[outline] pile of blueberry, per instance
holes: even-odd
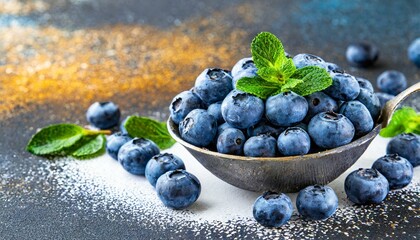
[[[117,132],[108,137],[106,145],[106,150],[109,156],[118,161],[126,171],[132,174],[145,176],[152,186],[155,187],[157,194],[165,206],[175,209],[182,209],[186,208],[195,202],[199,197],[201,190],[201,185],[198,179],[192,174],[186,171],[184,163],[178,156],[168,153],[160,153],[160,149],[153,141],[143,138],[131,138],[127,133]],[[111,102],[96,102],[90,106],[86,114],[88,122],[93,126],[102,129],[108,129],[118,125],[120,118],[120,111],[117,105]]]
[[[257,76],[257,69],[254,64],[252,58],[244,58],[237,62],[231,71],[215,68],[206,69],[197,77],[194,87],[190,90],[182,92],[175,96],[169,108],[172,121],[178,125],[181,138],[187,142],[199,147],[204,147],[221,153],[257,157],[266,157],[300,155],[338,147],[346,144],[368,133],[372,130],[381,110],[381,104],[379,98],[375,95],[372,84],[367,79],[357,78],[344,72],[340,67],[335,64],[327,62],[317,56],[306,54],[299,54],[293,57],[293,62],[298,69],[307,66],[318,66],[326,69],[330,74],[333,80],[333,84],[323,91],[313,93],[304,97],[290,91],[275,95],[263,100],[251,94],[236,89],[235,83],[241,78]],[[394,82],[394,78],[390,75],[385,77],[380,81],[384,90],[396,86],[387,82]],[[406,89],[406,84],[397,89]]]

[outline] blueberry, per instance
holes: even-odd
[[[214,103],[208,106],[207,111],[210,115],[212,115],[216,119],[218,124],[222,124],[224,121],[223,117],[221,113],[221,103],[223,102],[216,102],[218,103]]]
[[[362,136],[368,133],[373,129],[374,123],[372,118],[367,108],[363,104],[358,101],[351,101],[344,103],[341,107],[339,113],[340,113],[347,117],[352,123],[354,127],[355,131],[355,136],[358,137]]]
[[[205,69],[197,78],[195,82],[194,90],[196,94],[200,97],[202,101],[208,105],[215,102],[222,101],[225,97],[232,89],[232,77],[228,71],[216,68],[209,69]]]
[[[155,187],[157,181],[160,176],[169,171],[180,169],[184,169],[185,171],[185,166],[183,161],[182,160],[182,159],[175,155],[168,153],[162,153],[152,157],[150,161],[148,161],[148,162],[145,169],[145,176],[146,178],[153,187]]]
[[[373,163],[372,168],[377,170],[388,180],[390,189],[399,189],[404,187],[408,185],[411,181],[413,177],[413,167],[411,163],[405,158],[401,157],[397,154],[388,154],[378,159]]]
[[[420,165],[420,136],[412,133],[405,133],[398,135],[392,139],[391,140],[388,144],[386,150],[387,154],[397,154],[402,157],[405,158],[415,167]]]
[[[88,109],[86,114],[87,120],[91,125],[97,128],[102,129],[109,129],[117,125],[118,125],[120,118],[120,111],[117,105],[116,105],[112,102],[94,102]]]
[[[356,78],[359,84],[359,87],[362,88],[366,89],[372,92],[374,92],[374,89],[372,83],[368,80],[364,78],[358,77]]]
[[[257,198],[253,206],[253,215],[256,221],[260,224],[266,227],[279,227],[284,224],[290,219],[293,212],[293,206],[290,198],[286,195],[282,193],[277,193],[269,191],[262,195]]]
[[[296,201],[296,206],[300,214],[304,217],[313,220],[323,220],[328,218],[334,214],[338,206],[338,199],[334,191],[331,187],[325,186],[316,185],[314,186],[309,186],[301,190],[298,195]]]
[[[420,68],[420,38],[416,38],[410,45],[408,49],[408,56],[410,60],[411,61],[418,67]]]
[[[304,120],[305,122],[309,122],[312,117],[321,112],[325,112],[330,111],[337,112],[338,110],[338,105],[336,101],[326,94],[322,92],[316,92],[309,95],[305,96],[306,101],[307,99],[308,105],[308,110],[307,115],[306,115]]]
[[[282,126],[286,127],[291,126],[303,120],[306,115],[308,111],[308,103],[305,98],[293,92],[285,92],[269,97],[266,101],[266,110],[265,114],[267,119],[273,124],[277,126]]]
[[[260,135],[252,137],[251,137],[245,142],[244,147],[244,154],[245,156],[258,157],[274,157],[276,154],[276,139],[273,137],[269,135]]]
[[[378,76],[377,81],[377,86],[380,91],[386,93],[393,95],[396,95],[403,91],[407,88],[407,82],[406,78],[404,74],[398,71],[393,70],[389,70],[384,72]]]
[[[302,129],[306,132],[308,132],[308,125],[302,122],[299,123],[295,125],[294,126],[294,127],[298,127]]]
[[[201,99],[194,93],[191,91],[183,91],[174,97],[169,107],[170,115],[170,116],[174,123],[178,124],[186,117],[188,113],[195,109],[199,109],[203,108],[203,103]]]
[[[308,66],[317,66],[323,68],[324,68],[325,64],[325,61],[321,58],[315,55],[302,53],[293,57],[293,62],[297,69],[298,68],[302,68]]]
[[[217,139],[219,135],[225,130],[229,128],[234,128],[234,127],[225,122],[225,123],[222,124],[218,126],[217,131],[216,137]]]
[[[118,160],[118,153],[121,146],[132,139],[129,135],[125,133],[117,132],[108,137],[106,144],[106,150],[107,152],[113,159]]]
[[[380,114],[381,110],[381,105],[379,100],[377,96],[372,92],[361,87],[359,95],[357,96],[356,100],[360,102],[364,105],[365,105],[369,112],[374,122],[377,120]]]
[[[242,71],[250,69],[256,69],[256,67],[252,58],[253,57],[249,57],[241,59],[233,66],[231,73],[233,78],[236,76]]]
[[[255,125],[248,128],[247,129],[247,133],[248,137],[256,136],[262,134],[268,134],[276,138],[278,137],[278,135],[285,129],[282,127],[277,127],[271,124],[266,118],[262,118],[260,122]]]
[[[230,128],[226,129],[218,136],[217,141],[217,151],[221,153],[238,155],[242,155],[243,151],[243,147],[246,140],[245,136],[241,130],[233,128]]]
[[[310,149],[310,138],[306,131],[301,128],[297,127],[289,127],[278,136],[277,145],[280,153],[286,156],[301,155],[307,154]]]
[[[344,73],[344,71],[341,67],[334,63],[329,62],[325,62],[323,67],[329,72],[342,73]]]
[[[378,92],[375,93],[376,97],[380,100],[379,101],[382,109],[384,107],[387,102],[395,97],[395,96],[390,94]]]
[[[341,146],[351,142],[354,136],[355,130],[353,125],[349,119],[343,115],[332,112],[323,112],[314,116],[311,120],[308,126],[308,133],[315,143],[317,145],[320,147],[329,149]]]
[[[165,206],[174,209],[184,209],[188,207],[194,203],[198,198],[201,192],[201,185],[198,179],[192,174],[184,170],[179,169],[177,170],[169,171],[159,177],[156,183],[156,191],[158,196]]]
[[[127,120],[130,116],[127,116],[120,124],[120,129],[121,133],[126,134],[128,133],[126,129],[125,130],[125,126],[124,126]]]
[[[155,143],[150,140],[142,138],[135,138],[122,145],[118,153],[118,160],[125,170],[135,175],[144,175],[146,166],[148,162],[153,156],[157,155],[160,151],[158,147]]]
[[[236,128],[245,129],[254,125],[258,123],[261,119],[263,115],[264,111],[264,102],[259,98],[253,95],[237,90],[232,90],[226,97],[223,101],[221,107],[222,115],[225,121],[230,125]]]
[[[379,51],[377,47],[371,44],[367,43],[356,43],[348,46],[346,52],[346,58],[349,63],[354,66],[359,67],[368,67],[374,64],[378,58],[379,54]]]
[[[201,109],[194,109],[185,117],[183,121],[180,122],[179,127],[179,131],[182,139],[196,146],[202,147],[206,146],[210,144],[217,133],[217,123],[216,119],[205,110]]]
[[[348,74],[344,73],[329,73],[332,78],[333,82],[331,86],[324,90],[325,93],[337,100],[348,101],[356,99],[356,98],[359,94],[360,90],[359,84],[356,79],[356,78]]]
[[[368,204],[378,204],[382,202],[386,197],[389,191],[389,184],[387,180],[380,172],[375,169],[365,169],[361,168],[354,171],[347,176],[345,180],[345,191],[349,200],[354,203],[363,205]]]
[[[246,77],[251,78],[258,76],[257,75],[257,68],[250,68],[243,70],[239,72],[235,75],[233,76],[232,81],[232,86],[235,90],[236,89],[236,85],[239,79]]]

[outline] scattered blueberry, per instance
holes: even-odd
[[[368,67],[374,64],[378,58],[379,54],[379,51],[377,47],[371,44],[367,43],[356,43],[348,46],[346,52],[346,58],[349,63],[354,66],[359,67]]]
[[[207,112],[211,115],[214,116],[217,121],[218,124],[220,124],[224,122],[223,115],[222,117],[221,110],[221,102],[216,102],[218,103],[214,103],[208,106]]]
[[[330,75],[332,78],[333,82],[331,86],[324,90],[324,92],[335,99],[344,101],[348,101],[356,99],[356,98],[359,94],[360,90],[359,84],[356,79],[356,78],[348,74],[344,73],[335,73],[331,72]]]
[[[303,155],[308,153],[310,149],[310,143],[311,141],[309,136],[306,131],[301,128],[297,127],[289,127],[279,135],[277,142],[278,149],[281,154],[287,156],[299,155]]]
[[[113,159],[118,160],[118,154],[120,147],[132,139],[129,135],[125,133],[118,132],[113,134],[109,137],[108,138],[106,142],[106,150],[107,152]]]
[[[412,61],[419,69],[420,67],[420,38],[416,38],[410,45],[408,49],[408,56],[411,62]]]
[[[231,73],[233,78],[238,75],[241,71],[252,69],[256,69],[256,67],[252,58],[253,57],[249,57],[241,59],[233,66]]]
[[[411,163],[405,158],[401,157],[397,154],[388,154],[376,160],[372,166],[372,168],[377,170],[388,180],[390,189],[399,189],[404,187],[408,185],[411,181],[413,177],[413,167]]]
[[[341,67],[334,63],[329,62],[325,62],[324,65],[324,67],[327,71],[332,72],[340,73],[344,73],[344,71]]]
[[[191,91],[183,91],[174,97],[171,103],[169,108],[170,112],[170,116],[174,123],[178,124],[186,117],[188,113],[195,109],[198,109],[203,108],[203,103],[201,99],[194,93]]]
[[[381,105],[378,97],[372,92],[366,89],[362,88],[361,88],[359,94],[356,99],[358,101],[365,105],[369,112],[374,122],[377,120],[380,114],[381,110]]]
[[[372,83],[368,80],[364,78],[358,77],[356,78],[359,84],[360,88],[363,88],[368,90],[372,92],[374,92],[374,89]]]
[[[412,133],[405,133],[398,135],[392,139],[391,140],[388,144],[386,150],[387,154],[393,154],[393,153],[397,154],[402,157],[405,158],[415,167],[420,165],[420,136]]]
[[[120,118],[120,112],[119,107],[112,102],[94,102],[88,109],[86,114],[87,120],[91,125],[97,128],[102,129],[109,129],[117,125],[118,125]]]
[[[345,191],[350,201],[354,202],[354,203],[363,205],[366,204],[378,204],[382,202],[386,197],[389,191],[389,184],[387,180],[380,172],[375,169],[365,169],[361,168],[354,171],[347,176],[345,180]]]
[[[254,125],[258,123],[261,119],[263,115],[264,111],[264,102],[259,98],[253,95],[237,90],[232,90],[226,97],[223,101],[221,107],[222,115],[225,121],[230,125],[236,128],[245,129]]]
[[[303,120],[308,112],[308,103],[305,98],[293,92],[284,92],[270,97],[266,101],[265,117],[273,124],[277,126],[281,126],[286,127],[291,126]]]
[[[194,109],[180,122],[179,126],[179,130],[181,138],[186,141],[196,146],[201,147],[206,146],[210,144],[217,133],[217,123],[216,119],[205,110],[201,109]]]
[[[334,214],[338,206],[338,199],[334,191],[331,187],[325,186],[316,185],[314,186],[309,186],[301,190],[298,195],[296,201],[296,205],[297,209],[302,216],[309,219],[316,220],[323,220],[328,218]]]
[[[169,171],[170,171],[178,169],[184,169],[185,171],[185,166],[182,160],[182,159],[175,155],[168,153],[162,153],[152,157],[150,161],[148,161],[148,162],[145,169],[145,176],[146,178],[153,187],[155,187],[157,181],[160,176]]]
[[[187,172],[186,170],[179,169],[177,170],[169,171],[159,177],[156,183],[156,191],[158,196],[161,200],[165,206],[174,209],[184,209],[188,207],[195,202],[198,198],[201,192],[201,185],[198,179],[192,174]]]
[[[238,129],[234,128],[229,128],[227,129],[226,129],[218,136],[217,141],[217,151],[221,153],[238,155],[242,155],[243,151],[243,147],[246,140],[246,138],[242,131]]]
[[[291,201],[289,197],[282,193],[277,193],[269,191],[258,197],[255,202],[253,206],[253,215],[256,221],[262,225],[266,227],[279,227],[284,224],[290,219],[293,212],[293,206]]]
[[[232,77],[228,71],[216,68],[209,69],[205,69],[197,78],[195,82],[194,90],[196,94],[200,97],[202,101],[208,105],[215,102],[222,101],[225,97],[232,89]]]
[[[274,157],[276,154],[276,148],[277,142],[275,138],[269,135],[259,135],[257,136],[251,137],[245,142],[244,147],[244,154],[245,156],[258,157]]]
[[[377,86],[380,91],[386,93],[393,95],[396,95],[403,91],[407,88],[407,83],[406,78],[404,74],[398,71],[392,70],[388,70],[390,71],[386,71],[379,75],[377,79]]]
[[[379,101],[382,109],[384,107],[387,102],[395,97],[395,96],[390,94],[378,92],[375,93],[376,97],[380,100]]]
[[[317,66],[323,68],[324,68],[325,64],[325,61],[321,58],[315,55],[302,53],[293,57],[293,62],[297,69],[298,68],[302,68],[306,66]]]
[[[279,134],[283,131],[284,131],[284,128],[280,127],[277,127],[271,124],[266,118],[262,118],[260,122],[257,124],[248,128],[247,129],[247,133],[248,137],[256,136],[262,134],[268,134],[276,138],[277,138]]]
[[[305,122],[309,122],[312,117],[321,112],[325,112],[330,111],[337,112],[338,110],[338,105],[336,101],[332,98],[326,94],[322,92],[316,92],[309,95],[305,96],[306,101],[307,99],[308,105],[308,110],[307,115],[306,115],[304,120]]]
[[[126,171],[130,172],[131,174],[140,175],[145,175],[145,168],[148,162],[153,156],[157,155],[160,151],[157,145],[153,142],[147,139],[141,138],[135,138],[122,145],[118,153],[118,160]]]
[[[345,102],[341,107],[339,113],[342,114],[348,118],[352,123],[354,127],[355,131],[355,136],[358,137],[362,136],[368,133],[373,129],[374,123],[370,113],[369,112],[367,108],[363,104],[358,101],[348,101],[350,102]]]

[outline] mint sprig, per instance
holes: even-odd
[[[128,133],[132,137],[140,137],[152,140],[152,141],[158,145],[161,150],[169,148],[174,144],[175,144],[175,140],[171,137],[169,133],[165,122],[160,122],[146,117],[136,116],[129,116],[124,124],[124,126]]]
[[[380,130],[380,136],[385,137],[393,137],[402,133],[411,133],[420,134],[420,114],[417,114],[413,108],[408,107],[404,107],[396,111],[395,111],[388,126]]]
[[[247,77],[239,79],[236,86],[239,90],[253,94],[263,99],[265,99],[272,95],[288,91],[293,91],[300,95],[305,96],[310,94],[327,88],[332,84],[332,80],[328,73],[325,69],[315,66],[308,66],[297,70],[291,58],[287,58],[281,41],[274,35],[268,32],[262,32],[255,37],[251,44],[251,52],[254,63],[258,70],[257,72],[258,76],[251,78]]]

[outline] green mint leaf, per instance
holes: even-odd
[[[80,140],[84,135],[85,129],[77,125],[73,124],[55,124],[42,129],[33,136],[29,142],[26,148],[30,153],[37,155],[51,155],[58,154],[65,149],[70,147]]]
[[[284,82],[284,79],[282,73],[277,69],[270,67],[264,67],[259,69],[258,68],[257,74],[263,79],[270,82],[277,82],[281,84],[285,83]]]
[[[284,85],[281,86],[281,92],[284,92],[289,91],[295,87],[297,85],[304,82],[302,81],[304,80],[299,79],[289,78]]]
[[[282,65],[280,66],[280,70],[282,73],[285,79],[289,79],[294,73],[297,70],[294,64],[292,59],[290,58],[288,58],[284,57],[286,58],[282,61]]]
[[[253,40],[251,44],[251,50],[254,63],[258,69],[265,68],[274,68],[279,69],[283,58],[286,58],[282,44],[276,36],[271,33],[267,32],[262,32],[256,36]]]
[[[296,70],[290,77],[294,79],[299,79],[303,81],[295,86],[291,90],[300,95],[305,96],[318,91],[324,90],[332,84],[332,79],[326,70],[322,68],[315,66],[307,66]]]
[[[167,129],[166,123],[157,121],[146,117],[134,116],[130,116],[125,123],[124,126],[131,137],[140,137],[145,138],[151,140],[158,145],[161,150],[166,149],[172,146],[176,142],[170,135]]]
[[[78,142],[77,147],[72,149],[74,151],[70,154],[74,157],[83,159],[92,158],[100,155],[104,153],[105,151],[106,139],[104,135],[100,134],[95,136],[88,135],[90,136],[85,136]]]
[[[262,99],[265,99],[272,95],[276,92],[281,88],[281,84],[279,82],[275,82],[267,81],[264,79],[258,76],[252,78],[246,77],[239,79],[237,83],[236,82],[236,87],[237,89],[254,95]]]
[[[417,114],[414,109],[408,107],[404,107],[394,112],[390,122],[386,128],[381,129],[380,136],[385,137],[393,137],[402,133],[411,133],[420,134],[420,114]]]

